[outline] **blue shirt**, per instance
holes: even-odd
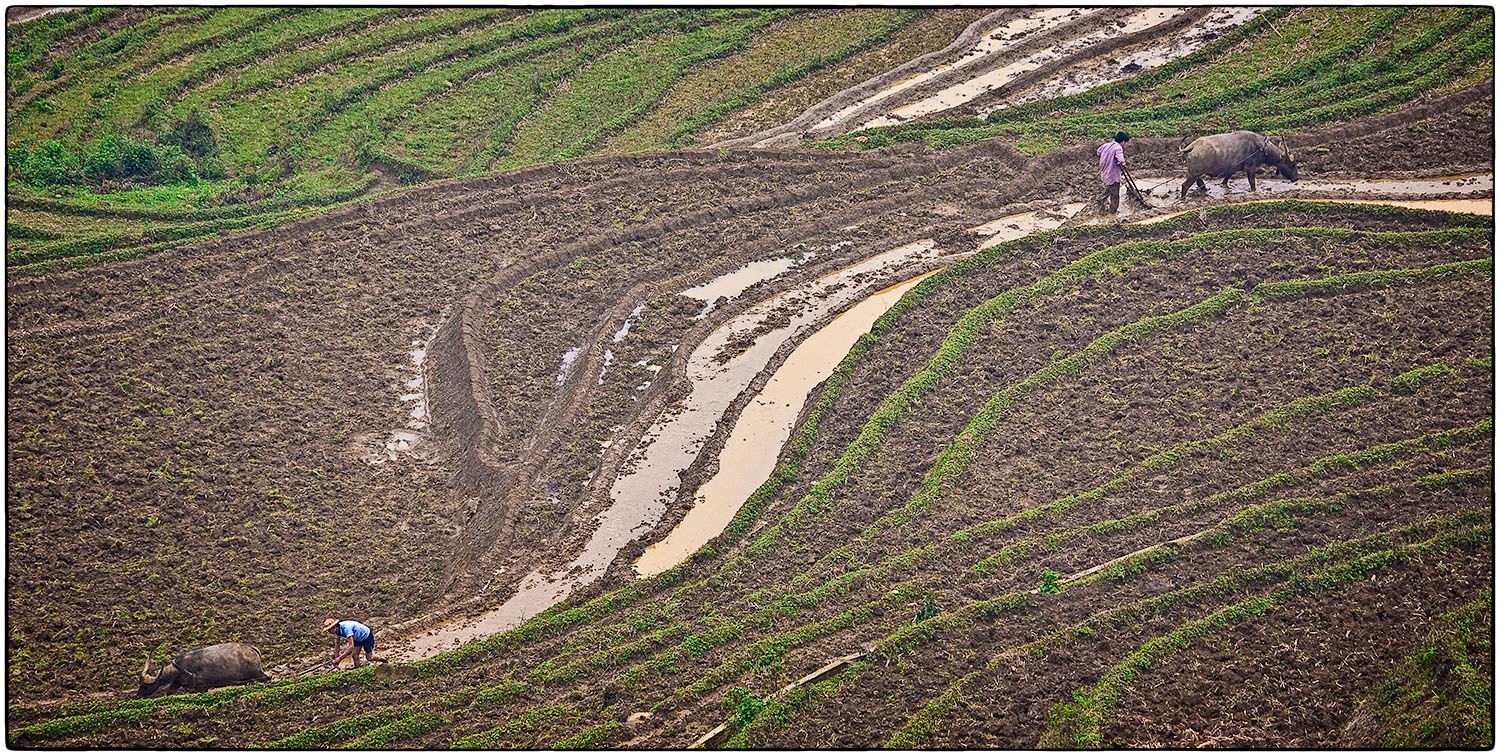
[[[363,643],[370,637],[371,633],[370,629],[366,626],[356,621],[342,621],[337,624],[337,636],[343,638],[352,636],[357,643]]]

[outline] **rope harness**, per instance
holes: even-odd
[[[1265,155],[1265,145],[1261,144],[1245,157],[1234,165],[1225,175],[1225,177],[1231,176],[1239,170],[1246,163],[1258,155]],[[1176,178],[1169,178],[1145,190],[1143,196],[1149,196],[1162,186],[1175,182]],[[1130,179],[1128,172],[1122,164],[1122,172],[1133,186],[1133,179]]]
[[[1231,176],[1235,173],[1247,162],[1259,154],[1264,155],[1264,146],[1258,146],[1255,150],[1250,153],[1243,159],[1234,165],[1226,174],[1226,176]],[[1175,182],[1175,178],[1169,178],[1148,189],[1146,194],[1150,194],[1162,186]]]

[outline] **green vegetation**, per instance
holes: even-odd
[[[1066,141],[1092,140],[1121,128],[1140,136],[1172,136],[1209,133],[1238,128],[1274,132],[1394,110],[1420,96],[1478,83],[1489,77],[1494,55],[1494,14],[1479,8],[1277,7],[1188,55],[1144,74],[1076,94],[995,111],[987,117],[917,123],[859,131],[827,141],[827,146],[868,148],[919,140],[935,147],[952,147],[994,137],[1010,141],[1025,150],[1042,151]]]
[[[8,58],[7,194],[11,209],[25,209],[25,223],[7,235],[7,264],[12,272],[34,273],[125,259],[238,231],[275,226],[414,183],[448,177],[474,175],[599,153],[650,150],[687,144],[700,131],[822,69],[833,67],[935,11],[864,9],[573,9],[243,8],[94,9],[54,14],[12,29]]]
[[[1310,570],[1390,549],[1430,531],[1435,523],[1425,522],[1403,528],[1400,532],[1337,542],[1314,550],[1305,555],[1248,570],[1236,570],[1209,581],[1170,591],[1148,599],[1133,601],[1093,614],[1081,623],[1058,629],[1030,643],[1009,648],[991,658],[982,669],[968,673],[922,707],[889,737],[884,745],[890,748],[914,748],[928,743],[964,696],[964,691],[975,684],[983,675],[1010,660],[1027,655],[1043,655],[1056,648],[1101,637],[1099,633],[1130,627],[1160,615],[1166,610],[1217,599],[1243,587],[1268,582],[1284,582]],[[1470,517],[1453,520],[1453,525],[1463,525],[1480,518]]]
[[[1428,639],[1400,662],[1383,682],[1367,695],[1355,722],[1369,723],[1377,740],[1363,745],[1386,748],[1418,749],[1484,747],[1493,743],[1493,675],[1487,660],[1493,649],[1493,594],[1489,590],[1459,609],[1441,616]]]
[[[10,712],[25,719],[9,733],[12,742],[59,744],[139,730],[207,736],[224,715],[285,724],[263,743],[274,747],[610,747],[629,743],[692,742],[703,719],[681,712],[709,712],[730,724],[730,746],[769,746],[828,729],[843,707],[861,707],[877,741],[899,748],[934,744],[992,674],[1069,644],[1131,641],[1101,683],[1058,705],[1049,742],[1089,745],[1121,705],[1119,691],[1185,644],[1238,622],[1275,620],[1274,607],[1313,593],[1331,594],[1366,575],[1421,566],[1460,580],[1462,565],[1489,543],[1491,468],[1484,465],[1494,421],[1461,401],[1486,392],[1492,371],[1485,344],[1457,345],[1427,357],[1398,356],[1365,370],[1360,352],[1379,342],[1351,342],[1345,365],[1326,353],[1330,375],[1299,376],[1299,391],[1225,398],[1228,410],[1057,483],[1056,493],[990,510],[963,506],[992,439],[1023,422],[1058,390],[1103,377],[1221,320],[1260,325],[1312,305],[1348,302],[1346,313],[1385,297],[1391,323],[1433,295],[1466,292],[1493,275],[1488,219],[1390,209],[1284,202],[1216,209],[1150,226],[1073,228],[996,247],[923,282],[863,336],[824,387],[765,485],[697,561],[573,605],[558,606],[509,631],[415,664],[412,676],[382,680],[366,670],[167,699]],[[1228,255],[1264,250],[1270,280],[1237,285],[1233,277],[1210,277],[1150,306],[1128,323],[1104,323],[1002,382],[954,388],[959,369],[990,358],[987,341],[1042,311],[1061,322],[1075,315],[1042,308],[1078,291],[1170,277],[1180,269],[1210,270]],[[970,304],[950,314],[912,365],[867,404],[876,408],[827,446],[829,421],[881,348],[944,296],[967,289]],[[833,476],[890,475],[889,458],[909,437],[903,427],[931,397],[968,402],[918,468],[900,471],[900,495],[861,510],[861,520],[839,523],[849,488],[827,488]],[[1437,676],[1487,652],[1478,641],[1459,649],[1442,640],[1440,661],[1402,674],[1412,691],[1369,699],[1397,702],[1443,689],[1445,705],[1421,711],[1443,725],[1401,725],[1474,742],[1476,713],[1487,706],[1471,675]],[[1054,244],[1077,251],[1005,290],[989,290],[994,267],[1039,258]],[[1320,225],[1371,219],[1411,222],[1421,230],[1358,233]],[[375,706],[334,722],[309,718],[352,693]],[[854,650],[869,653],[812,684],[771,692]],[[1308,441],[1264,469],[1237,469],[1243,460]],[[938,678],[914,700],[888,688]],[[1204,221],[1266,226],[1201,232]],[[1268,376],[1284,369],[1281,354],[1262,353]],[[1290,213],[1308,227],[1273,228]],[[828,500],[810,509],[806,496],[821,490]],[[1281,556],[1256,562],[1260,548],[1276,548]],[[1399,415],[1389,429],[1369,419]],[[1183,395],[1166,390],[1162,408]],[[1363,528],[1361,516],[1386,518]]]
[[[1038,745],[1044,748],[1098,748],[1103,745],[1101,728],[1108,720],[1126,690],[1148,668],[1197,639],[1217,633],[1234,624],[1254,618],[1279,605],[1310,592],[1334,590],[1381,570],[1400,564],[1429,552],[1441,553],[1445,549],[1487,541],[1492,533],[1489,527],[1478,527],[1455,534],[1442,534],[1425,541],[1363,556],[1307,576],[1300,576],[1278,590],[1243,600],[1183,625],[1169,634],[1155,638],[1127,656],[1107,672],[1095,686],[1077,695],[1074,701],[1061,703],[1049,715],[1050,729]]]
[[[885,40],[890,34],[916,20],[920,14],[910,10],[868,8],[835,14],[819,13],[791,19],[769,28],[740,54],[700,68],[671,88],[661,107],[610,143],[609,151],[634,151],[689,146],[698,132],[782,86],[850,57],[854,53]]]

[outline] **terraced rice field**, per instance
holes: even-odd
[[[26,21],[12,41],[12,101],[30,139],[131,122],[159,92],[167,114],[204,108],[234,186],[272,142],[281,196],[367,184],[343,204],[237,196],[214,211],[276,225],[146,253],[139,245],[42,260],[67,217],[119,223],[114,197],[146,195],[114,185],[45,192],[11,174],[7,298],[8,743],[24,747],[684,748],[1486,747],[1492,745],[1494,420],[1493,13],[1459,8],[802,10],[216,9],[88,9]],[[1262,123],[1296,147],[1302,177],[1175,198],[1182,137]],[[276,680],[202,693],[128,700],[141,660],[224,639],[259,646]],[[1126,151],[1154,206],[1100,217],[1094,143],[1118,123],[1139,131]],[[321,617],[368,620],[390,664],[299,675],[327,647]],[[115,80],[117,96],[92,110],[77,90]]]
[[[634,152],[693,145],[708,128],[767,127],[780,112],[748,112],[768,105],[801,107],[870,75],[872,67],[940,47],[982,10],[669,9],[173,8],[90,8],[50,15],[11,28],[7,62],[8,267],[13,271],[39,271],[132,257],[238,230],[273,226],[426,180],[475,175],[603,152]]]

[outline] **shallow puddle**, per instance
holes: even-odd
[[[1111,24],[972,78],[952,85],[927,97],[894,109],[887,115],[864,122],[862,128],[894,125],[965,104],[992,90],[1002,87],[1023,74],[1087,49],[1106,40],[1139,32],[1164,23],[1186,12],[1187,8],[1146,8],[1128,17],[1123,25]]]
[[[1230,181],[1227,190],[1218,179],[1204,178],[1208,197],[1218,198],[1272,194],[1322,192],[1341,195],[1337,198],[1356,198],[1360,195],[1420,197],[1424,195],[1437,196],[1456,194],[1491,194],[1493,190],[1493,174],[1487,173],[1412,179],[1305,179],[1295,182],[1269,176],[1256,176],[1256,191],[1252,192],[1242,172]],[[1153,201],[1160,200],[1159,205],[1169,205],[1179,201],[1178,192],[1186,175],[1171,176],[1149,176],[1137,178],[1136,183]],[[1188,201],[1206,196],[1194,187],[1189,190]]]
[[[697,317],[702,318],[715,309],[721,300],[732,300],[754,285],[773,279],[810,259],[816,253],[810,251],[797,254],[751,262],[734,271],[717,277],[705,283],[680,292],[684,296],[705,302],[705,307]]]
[[[423,438],[422,432],[428,428],[431,422],[426,391],[426,358],[429,342],[411,341],[412,350],[408,353],[414,375],[401,383],[406,392],[397,397],[402,404],[411,404],[405,428],[390,431],[383,444],[364,457],[366,463],[376,466],[393,461],[414,449]]]
[[[978,111],[981,117],[1005,108],[1041,99],[1047,99],[1079,93],[1151,70],[1188,54],[1218,37],[1225,30],[1246,23],[1267,10],[1265,6],[1255,7],[1238,7],[1218,9],[1186,29],[1171,35],[1159,44],[1122,51],[1100,61],[1087,61],[1002,102]]]
[[[1099,10],[1098,8],[1043,8],[1033,10],[1004,22],[984,35],[977,43],[956,60],[906,78],[854,103],[827,117],[813,126],[810,131],[824,130],[840,123],[856,112],[908,89],[928,82],[950,71],[973,64],[995,53],[1015,45],[1024,36],[1050,29]]]
[[[560,366],[557,374],[555,377],[555,385],[560,386],[565,384],[571,375],[575,366],[578,357],[582,355],[584,347],[578,346],[568,349],[562,356]]]
[[[1055,209],[1033,211],[1005,217],[970,229],[971,232],[988,238],[980,244],[979,249],[983,250],[1034,233],[1055,229],[1086,207],[1086,203],[1070,203]]]
[[[1421,209],[1435,209],[1492,214],[1493,174],[1476,174],[1415,179],[1363,180],[1306,180],[1291,182],[1279,178],[1257,177],[1257,190],[1251,193],[1243,176],[1231,181],[1227,191],[1217,180],[1205,180],[1210,198],[1229,200],[1230,205],[1272,201],[1261,196],[1300,192],[1298,199],[1313,201],[1335,201],[1353,204],[1384,204]],[[1157,210],[1194,201],[1194,206],[1183,210],[1157,215],[1137,221],[1143,223],[1158,222],[1200,209],[1203,194],[1192,188],[1186,201],[1179,199],[1177,192],[1184,177],[1156,177],[1136,179]],[[1444,199],[1420,200],[1423,195],[1438,197],[1455,194],[1483,194],[1483,198]],[[1328,197],[1306,196],[1320,191],[1333,195]]]
[[[1470,213],[1493,216],[1493,198],[1480,199],[1422,200],[1366,199],[1312,199],[1307,201],[1344,204],[1385,205],[1415,209]],[[1164,221],[1194,212],[1202,208],[1194,208],[1132,221],[1142,225],[1147,225]],[[1278,200],[1261,199],[1227,203],[1229,204],[1251,204],[1278,201]]]

